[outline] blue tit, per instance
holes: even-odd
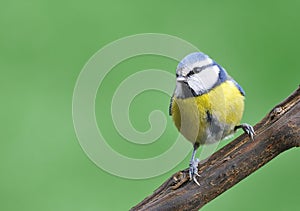
[[[244,109],[244,99],[245,93],[241,86],[231,77],[227,74],[226,70],[205,54],[200,52],[196,52],[188,55],[178,64],[176,72],[176,86],[170,103],[169,112],[177,128],[184,137],[193,144],[193,150],[192,157],[190,162],[189,171],[190,180],[194,180],[199,185],[196,176],[198,176],[198,165],[199,159],[195,159],[195,155],[198,147],[202,145],[215,143],[233,134],[238,128],[242,128],[253,140],[254,132],[253,127],[246,123],[240,124]]]

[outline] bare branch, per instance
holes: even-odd
[[[200,187],[188,180],[188,169],[176,173],[166,181],[150,196],[131,209],[132,211],[139,210],[197,210],[216,197],[227,190],[271,160],[281,153],[291,148],[300,146],[300,87],[285,100],[274,108],[254,127],[256,132],[255,140],[252,141],[244,134],[240,136],[230,143],[215,153],[204,163],[198,166],[200,177],[199,179]]]

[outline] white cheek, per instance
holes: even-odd
[[[219,77],[219,69],[215,64],[214,66],[206,68],[199,73],[193,75],[189,77],[188,82],[189,86],[198,94],[205,92],[208,90],[212,89],[217,82]]]

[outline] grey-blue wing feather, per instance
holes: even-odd
[[[171,117],[172,113],[172,107],[173,99],[173,95],[170,100],[169,109],[169,114]]]
[[[245,91],[243,89],[235,80],[231,78],[231,80],[235,85],[243,96],[245,96]]]

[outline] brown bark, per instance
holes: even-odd
[[[300,146],[300,87],[285,100],[274,108],[254,127],[256,134],[252,142],[247,135],[243,134],[227,145],[212,155],[205,163],[198,165],[200,177],[198,179],[200,187],[195,183],[188,180],[188,169],[176,173],[159,187],[152,195],[148,197],[131,209],[132,211],[139,210],[198,210],[206,204],[261,167],[281,153],[291,148]]]

